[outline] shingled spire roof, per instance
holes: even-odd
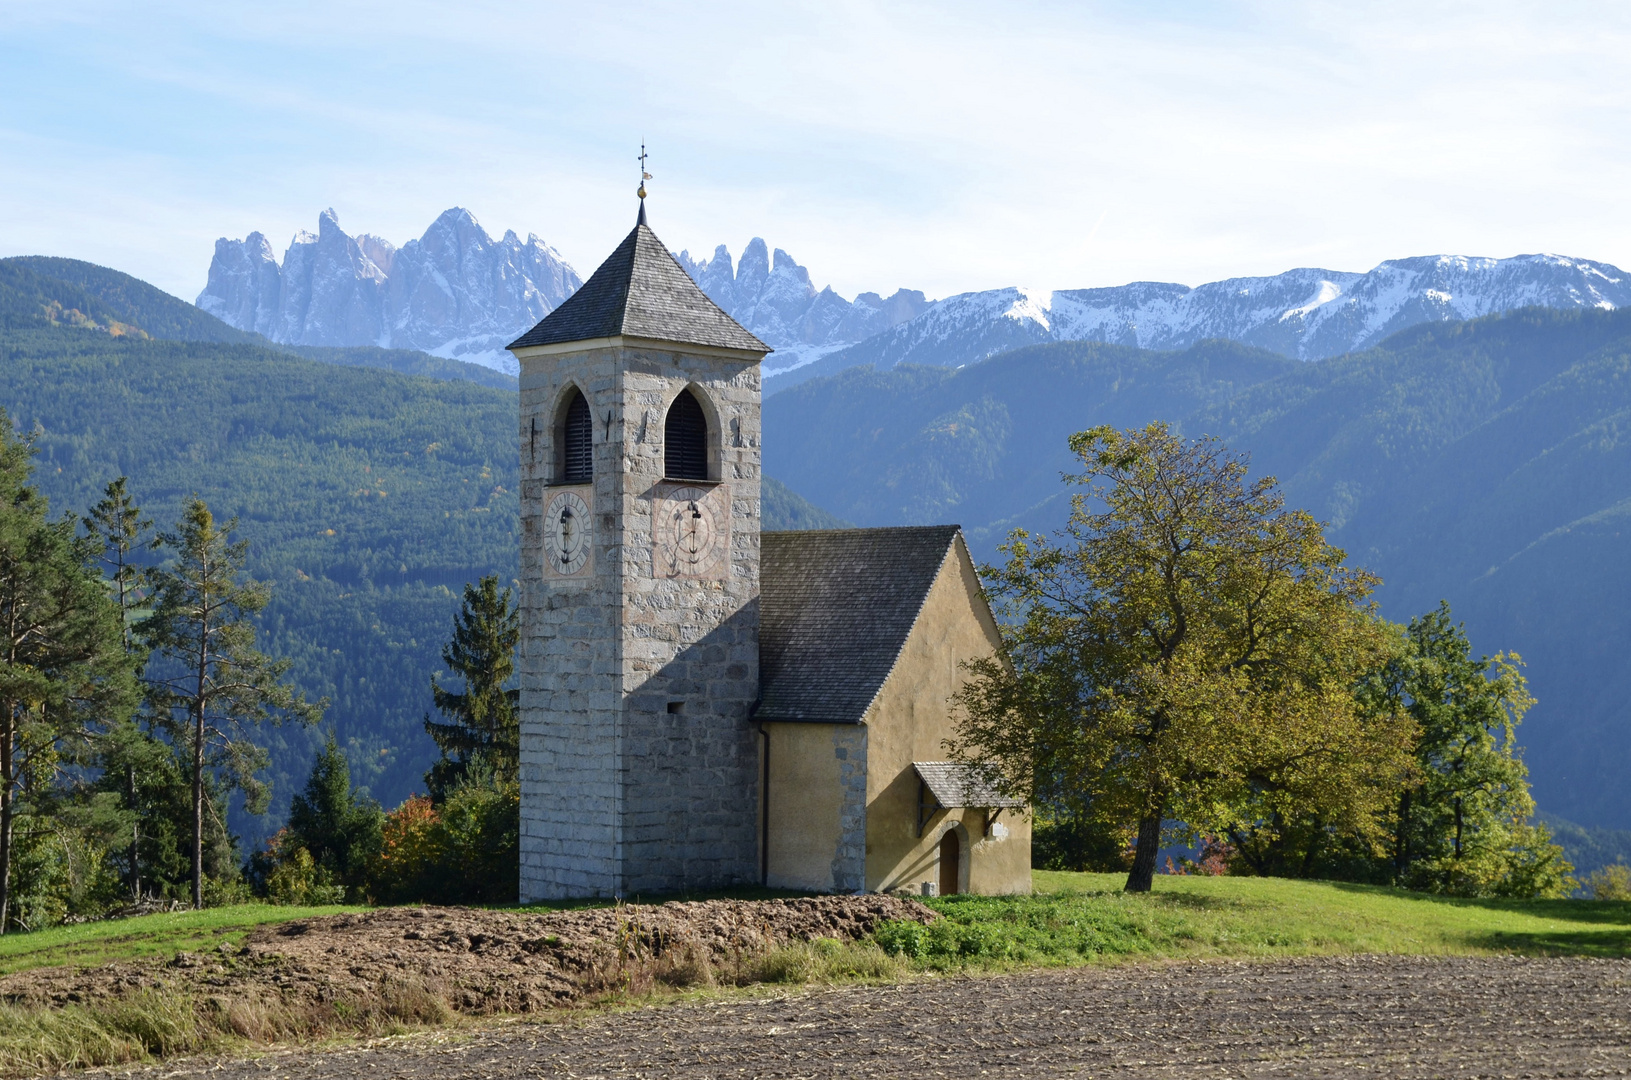
[[[772,350],[718,307],[688,275],[644,221],[643,205],[638,225],[577,291],[524,335],[506,347],[511,350],[621,336],[766,354]]]

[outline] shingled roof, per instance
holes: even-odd
[[[763,533],[761,540],[760,656],[761,697],[754,716],[760,720],[859,723],[891,672],[934,582],[960,531],[956,525]]]
[[[723,311],[702,291],[642,220],[595,272],[576,292],[525,334],[506,347],[510,350],[620,336],[762,353],[772,350]]]
[[[1017,808],[1025,805],[1023,801],[999,793],[995,777],[988,770],[976,765],[956,762],[913,762],[914,768],[941,808]]]

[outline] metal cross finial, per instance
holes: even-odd
[[[643,200],[647,194],[644,183],[644,181],[654,178],[646,169],[646,162],[648,156],[644,142],[642,140],[641,149],[641,153],[638,158],[641,168],[641,183],[637,191],[638,197]]]

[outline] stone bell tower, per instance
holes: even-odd
[[[646,225],[643,201],[637,226],[575,294],[509,347],[520,363],[521,534],[521,899],[612,896],[757,883],[759,876],[760,773],[758,739],[749,718],[759,690],[760,360],[770,349],[709,300]]]

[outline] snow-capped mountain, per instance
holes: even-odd
[[[1206,338],[1230,338],[1300,359],[1315,360],[1367,347],[1405,327],[1428,321],[1471,318],[1526,306],[1615,308],[1631,304],[1631,276],[1609,264],[1552,255],[1525,255],[1502,259],[1432,256],[1386,261],[1367,273],[1298,268],[1272,277],[1236,278],[1191,287],[1141,281],[1119,287],[1050,291],[1009,288],[960,294],[930,303],[921,292],[902,289],[887,298],[868,291],[848,302],[830,288],[816,289],[807,268],[755,237],[736,262],[723,244],[704,260],[682,251],[675,257],[716,303],[776,350],[764,362],[768,390],[859,364],[888,367],[901,362],[962,365],[1023,345],[1052,341],[1091,340],[1159,349],[1180,349]],[[442,214],[421,237],[399,248],[376,236],[345,234],[331,209],[320,216],[317,234],[298,233],[279,264],[267,239],[257,231],[241,241],[219,239],[199,306],[231,325],[289,344],[410,348],[514,372],[516,364],[503,347],[559,304],[582,283],[576,271],[536,235],[491,239],[469,212],[455,207]]]
[[[1524,255],[1503,259],[1431,256],[1386,261],[1366,274],[1301,268],[1272,277],[1228,279],[1192,288],[1174,283],[1138,282],[1118,287],[1048,292],[1011,288],[961,294],[936,302],[914,320],[822,359],[780,385],[858,364],[886,367],[902,362],[961,365],[1028,344],[1052,341],[1092,340],[1157,349],[1181,349],[1206,338],[1227,338],[1312,361],[1371,346],[1396,331],[1422,322],[1473,318],[1528,306],[1617,308],[1631,303],[1631,276],[1609,264],[1550,255]]]
[[[237,328],[258,332],[280,343],[333,346],[373,345],[414,349],[514,372],[517,365],[503,348],[574,292],[582,280],[557,252],[532,234],[523,242],[511,231],[495,242],[468,211],[456,208],[444,212],[421,238],[398,248],[380,237],[344,233],[332,208],[320,215],[317,235],[301,231],[292,241],[280,266],[266,237],[257,231],[242,240],[218,239],[206,287],[197,300],[198,306]],[[720,306],[776,350],[765,362],[766,372],[786,371],[913,319],[929,306],[921,291],[900,290],[886,299],[867,292],[848,302],[830,288],[816,289],[807,270],[779,248],[772,258],[765,240],[754,238],[736,266],[724,244],[701,262],[682,251],[676,258]]]
[[[556,307],[582,283],[576,273],[554,249],[532,234],[524,242],[512,231],[494,241],[468,211],[456,207],[440,215],[423,236],[398,248],[380,237],[344,233],[332,208],[321,215],[316,236],[303,231],[294,237],[280,267],[266,238],[258,231],[241,240],[218,239],[206,287],[195,303],[229,324],[287,344],[408,348],[513,372],[516,365],[503,346]]]
[[[807,270],[779,247],[772,257],[764,240],[753,238],[734,267],[727,246],[719,244],[710,258],[699,261],[683,250],[675,258],[717,304],[775,350],[763,363],[766,376],[797,368],[915,318],[930,306],[922,291],[900,289],[887,299],[874,292],[860,293],[853,302],[845,300],[829,287],[817,291]]]

